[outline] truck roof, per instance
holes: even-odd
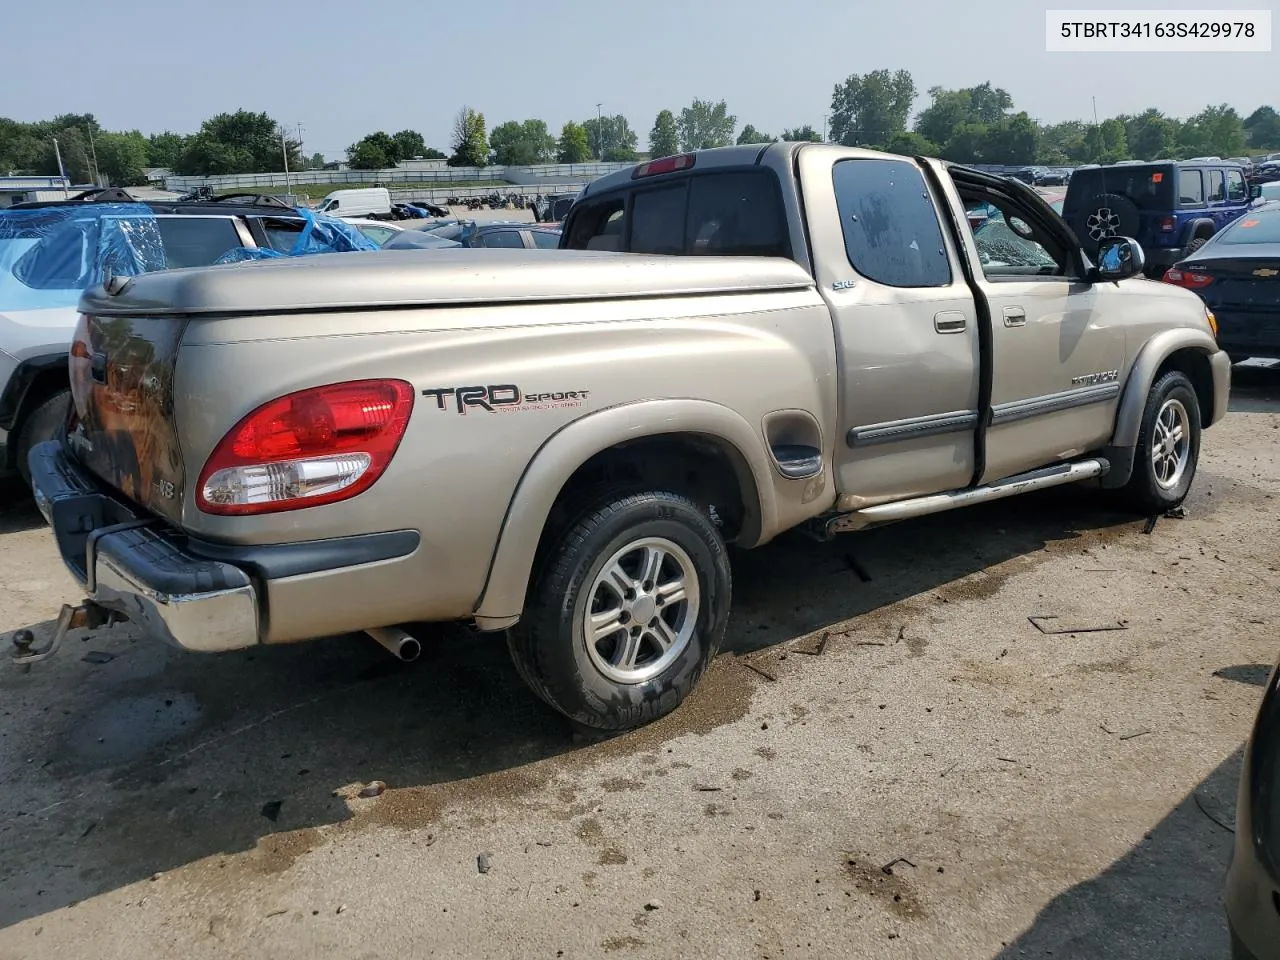
[[[782,142],[778,143],[732,146],[693,151],[692,155],[696,156],[695,170],[699,172],[720,167],[739,167],[759,164],[766,153],[791,154],[807,144],[799,142]],[[580,195],[580,199],[596,195],[632,182],[636,171],[643,163],[604,176],[590,182]]]
[[[801,267],[788,260],[764,258],[638,256],[592,251],[492,249],[450,249],[393,251],[279,259],[225,266],[172,270],[131,277],[121,283],[86,291],[80,310],[93,314],[260,314],[335,309],[617,299],[805,289],[813,286],[813,279]]]

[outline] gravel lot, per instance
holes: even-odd
[[[0,958],[220,957],[271,958],[493,957],[962,958],[1226,958],[1220,891],[1231,839],[1236,766],[1269,665],[1275,661],[1280,554],[1280,367],[1237,368],[1232,414],[1207,437],[1186,520],[1161,519],[1154,528],[1108,511],[1090,490],[1059,490],[819,544],[792,537],[735,559],[735,614],[726,651],[684,708],[655,726],[603,744],[575,744],[560,721],[521,688],[499,638],[440,630],[418,663],[402,666],[365,637],[207,658],[136,641],[129,627],[74,635],[57,659],[27,670],[0,664],[0,776],[7,812],[0,826]],[[49,628],[60,603],[79,599],[32,507],[12,494],[0,517],[0,629]],[[1051,629],[1125,624],[1121,630],[1044,634],[1027,619],[1042,616]],[[357,795],[373,779],[389,785],[376,799]]]

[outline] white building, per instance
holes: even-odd
[[[44,200],[57,200],[64,199],[72,195],[71,186],[66,178],[61,177],[27,176],[0,177],[0,208],[6,208],[20,202]]]

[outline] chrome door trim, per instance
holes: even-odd
[[[978,411],[953,411],[945,413],[871,424],[849,429],[846,439],[849,447],[864,447],[899,441],[924,438],[975,429],[978,422]]]
[[[1120,386],[1117,382],[1064,391],[995,405],[992,409],[991,425],[996,426],[1112,400],[1119,396]]]

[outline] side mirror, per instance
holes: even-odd
[[[1135,240],[1125,237],[1111,237],[1102,240],[1099,244],[1097,258],[1097,279],[1104,281],[1119,281],[1142,273],[1145,266],[1145,255],[1139,243]]]
[[[1250,198],[1255,200],[1261,198],[1262,192],[1262,187],[1259,183],[1251,186],[1250,191]]]

